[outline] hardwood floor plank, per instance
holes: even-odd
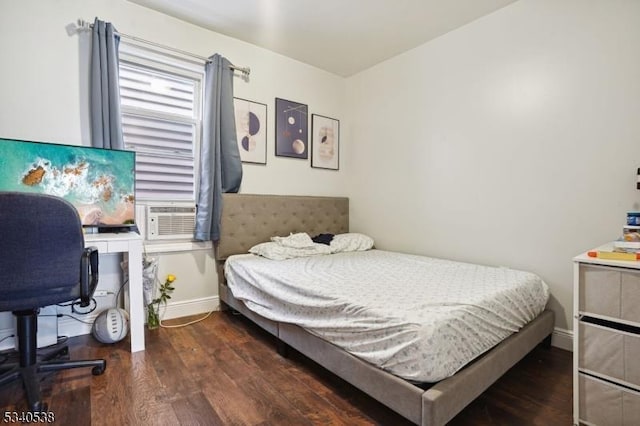
[[[192,393],[198,392],[199,388],[197,383],[190,375],[180,374],[178,373],[189,371],[172,346],[172,338],[168,338],[166,330],[158,330],[158,335],[150,337],[146,343],[146,352],[150,354],[150,359],[156,374],[160,382],[163,396],[167,400],[172,401],[179,395],[183,396]]]
[[[124,424],[134,424],[136,419],[132,400],[132,390],[133,384],[130,378],[132,370],[131,355],[124,352],[123,345],[119,345],[113,348],[102,356],[108,361],[106,371],[101,376],[91,376],[91,396],[92,400],[91,425]],[[119,407],[115,411],[113,407]]]
[[[264,422],[265,418],[256,405],[251,397],[239,386],[224,374],[220,374],[218,380],[204,382],[202,391],[205,396],[221,419],[223,419],[225,425],[256,425]]]
[[[220,352],[224,356],[228,355],[231,350],[223,341],[215,340],[217,344],[211,347],[208,340],[196,336],[192,328],[180,328],[172,331],[172,335],[178,336],[172,339],[172,345],[188,370],[184,372],[189,374],[197,380],[201,387],[203,395],[213,406],[218,407],[217,414],[224,424],[257,424],[264,421],[264,417],[255,410],[253,402],[247,396],[224,372],[221,366],[225,361],[220,362],[215,354]],[[235,409],[227,410],[226,407],[237,405]],[[244,366],[240,366],[240,371],[246,371]],[[215,386],[207,386],[208,383],[215,383]],[[220,388],[224,391],[216,392]]]
[[[498,424],[547,425],[572,425],[572,362],[571,353],[555,348],[547,349],[539,347],[535,349],[457,416],[453,420],[449,425],[494,425]]]
[[[55,416],[55,423],[62,425],[87,426],[91,426],[91,413],[92,411],[90,386],[85,386],[62,392],[58,392],[53,395],[50,405],[50,410]]]
[[[47,374],[41,383],[44,397],[62,424],[87,425],[289,425],[411,425],[408,421],[294,350],[286,359],[276,353],[276,339],[246,319],[217,311],[204,321],[182,328],[146,331],[147,351],[130,354],[128,339],[113,345],[98,344],[90,335],[68,339],[72,359],[101,357],[107,359],[107,371],[101,376],[92,376],[89,368]],[[536,348],[450,422],[452,426],[513,425],[571,425],[572,395],[571,353],[555,348]],[[0,388],[0,407],[5,411],[24,410],[24,394],[18,382]]]
[[[205,378],[210,377],[211,372],[219,368],[219,367],[207,349],[208,342],[198,338],[187,328],[179,328],[172,331],[171,343],[174,349],[186,367],[185,373],[189,373],[196,381],[201,381]],[[206,346],[203,342],[207,342]]]
[[[170,401],[174,399],[170,395],[174,392],[167,392],[157,375],[151,359],[149,358],[154,355],[146,352],[131,353],[131,373],[127,379],[132,383],[131,403],[137,424],[152,425],[170,425],[179,423]]]
[[[367,425],[376,424],[400,426],[411,425],[412,423],[376,401],[345,381],[319,366],[311,360],[293,350],[290,358],[296,362],[291,367],[291,374],[296,377],[300,377],[311,388],[313,392],[325,399],[334,407],[335,411],[341,415],[349,425]]]
[[[249,357],[248,363],[254,369],[258,369],[266,382],[270,383],[288,402],[292,407],[306,418],[313,424],[320,424],[343,425],[349,424],[342,418],[336,415],[336,409],[330,402],[313,391],[306,382],[298,379],[297,377],[293,380],[287,368],[292,361],[273,355],[273,348],[262,345],[257,345],[253,342],[248,342],[241,345],[238,349],[242,356]]]
[[[181,337],[172,340],[172,344],[183,361],[190,369],[190,374],[197,377],[202,387],[202,393],[216,410],[217,414],[224,424],[252,425],[259,424],[265,421],[265,417],[256,409],[255,401],[234,382],[225,371],[224,364],[229,363],[237,366],[236,373],[240,372],[243,376],[252,373],[247,371],[247,364],[238,364],[241,360],[233,350],[225,341],[229,341],[235,344],[247,340],[247,335],[240,330],[227,327],[203,327],[197,323],[193,327],[179,328],[171,331]],[[219,338],[213,331],[219,331],[228,338]]]
[[[250,376],[243,383],[243,390],[253,401],[259,411],[264,416],[266,424],[281,425],[311,425],[312,423],[290,404],[288,400],[269,382],[260,377]]]
[[[208,401],[202,393],[198,392],[190,395],[188,397],[180,399],[172,403],[175,413],[181,424],[195,425],[224,425],[223,421],[212,408]]]

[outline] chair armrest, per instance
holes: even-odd
[[[81,260],[80,302],[80,306],[83,307],[89,306],[98,283],[99,274],[98,271],[98,249],[95,247],[86,247],[83,252]]]

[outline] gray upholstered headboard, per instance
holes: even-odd
[[[349,199],[342,197],[294,196],[276,195],[238,194],[223,194],[223,206],[221,222],[221,236],[216,248],[216,259],[220,261],[233,254],[246,253],[253,245],[270,240],[271,236],[286,236],[293,232],[306,232],[312,237],[321,233],[329,233],[336,234],[348,232],[349,228]]]

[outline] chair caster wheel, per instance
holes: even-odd
[[[96,366],[92,368],[92,374],[95,376],[103,374],[105,370],[106,366]]]
[[[30,411],[34,413],[44,413],[48,411],[48,404],[44,402],[40,401],[38,401],[32,405]]]

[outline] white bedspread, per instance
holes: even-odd
[[[249,309],[271,320],[293,323],[363,359],[399,377],[418,382],[435,382],[452,375],[466,364],[518,330],[543,311],[549,296],[547,285],[535,274],[506,268],[490,267],[378,250],[363,252],[343,253],[276,261],[250,254],[231,256],[224,265],[228,285],[235,297],[243,301]]]

